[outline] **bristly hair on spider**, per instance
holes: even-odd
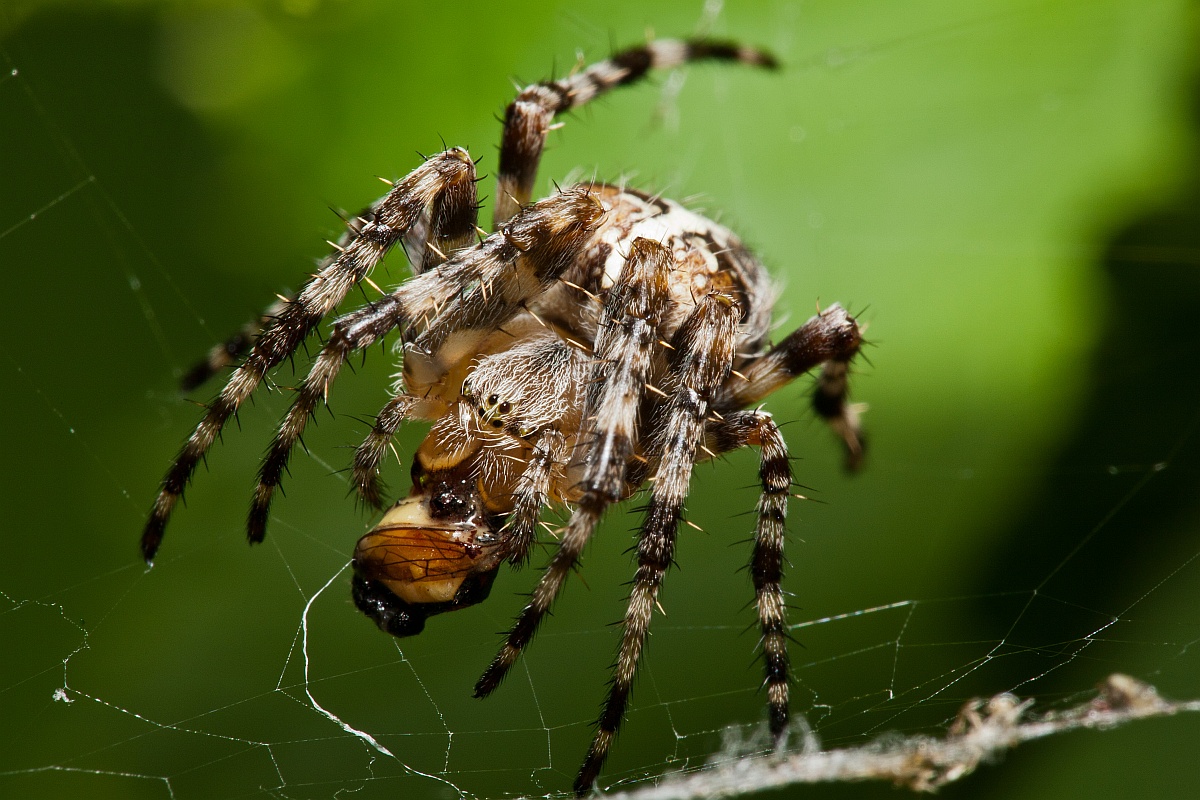
[[[558,505],[570,515],[540,581],[473,691],[480,698],[495,690],[536,633],[608,507],[648,487],[633,582],[606,701],[574,789],[581,796],[592,788],[622,721],[664,575],[670,564],[694,465],[743,447],[759,447],[761,492],[749,565],[761,638],[770,729],[780,745],[787,732],[789,668],[782,573],[785,517],[793,482],[789,453],[778,426],[759,402],[792,379],[819,367],[812,405],[844,444],[848,466],[858,467],[864,451],[857,406],[848,403],[850,368],[863,343],[859,325],[840,305],[828,306],[774,346],[768,340],[776,290],[761,263],[728,228],[671,200],[620,185],[585,180],[531,203],[532,186],[554,118],[651,72],[706,59],[775,68],[771,54],[732,42],[659,40],[630,48],[563,78],[524,87],[504,114],[492,233],[477,239],[476,164],[466,150],[452,146],[430,157],[348,224],[332,253],[293,297],[281,298],[186,377],[185,386],[198,386],[223,367],[241,359],[179,452],[162,483],[141,537],[142,555],[152,563],[171,513],[198,465],[225,425],[270,373],[297,350],[397,244],[408,255],[413,277],[333,321],[260,467],[247,524],[249,541],[263,541],[274,495],[302,431],[349,357],[396,333],[401,370],[393,392],[352,461],[353,484],[367,505],[385,505],[378,469],[406,420],[433,423],[411,462],[412,488],[356,543],[352,592],[355,604],[383,630],[398,637],[418,634],[430,616],[475,605],[486,598],[503,562],[518,566],[528,560],[544,508]]]

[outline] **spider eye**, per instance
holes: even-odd
[[[490,394],[487,400],[487,404],[490,406],[494,406],[498,403],[500,399],[497,394]]]
[[[490,422],[491,426],[496,429],[501,429],[504,424],[502,420],[495,419]]]
[[[498,410],[501,414],[505,414],[509,413],[512,409],[512,403],[506,401],[499,404]]]

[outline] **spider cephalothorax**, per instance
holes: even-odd
[[[348,357],[398,330],[403,371],[394,393],[353,459],[354,485],[367,504],[383,506],[378,468],[404,420],[427,420],[433,426],[412,460],[413,488],[357,543],[352,591],[356,605],[385,631],[398,636],[418,634],[431,616],[485,600],[501,563],[523,564],[530,554],[543,507],[563,503],[570,518],[538,586],[474,691],[480,698],[494,690],[531,639],[608,506],[650,484],[646,515],[638,540],[636,572],[608,698],[574,789],[583,794],[593,785],[622,719],[663,576],[672,561],[677,527],[694,463],[752,444],[760,448],[762,490],[750,567],[761,630],[771,731],[782,742],[788,722],[788,666],[782,576],[785,514],[792,481],[786,445],[769,413],[749,408],[797,376],[821,365],[812,405],[843,440],[852,467],[863,454],[856,409],[847,402],[848,369],[862,342],[856,321],[835,304],[771,347],[768,340],[774,291],[763,267],[730,230],[669,200],[617,185],[583,183],[529,204],[538,163],[553,117],[658,68],[709,58],[774,67],[770,55],[738,45],[700,40],[656,42],[622,52],[564,79],[530,86],[510,105],[505,116],[493,234],[476,242],[476,167],[466,151],[454,147],[427,160],[355,220],[319,271],[293,298],[268,310],[261,329],[245,331],[210,357],[214,370],[241,348],[247,353],[182,449],[162,484],[141,540],[147,562],[156,554],[168,517],[197,465],[225,423],[271,370],[290,356],[396,243],[405,248],[415,275],[395,290],[336,320],[263,461],[248,520],[249,541],[262,541],[273,495],[302,429]],[[190,384],[205,378],[203,370],[188,374]]]

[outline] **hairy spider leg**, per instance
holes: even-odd
[[[709,404],[730,372],[734,359],[739,317],[739,307],[726,296],[713,293],[703,298],[672,338],[669,370],[678,382],[660,413],[664,415],[662,432],[651,442],[658,467],[637,548],[637,567],[623,625],[623,630],[608,695],[592,742],[573,787],[580,797],[590,790],[605,761],[614,738],[622,723],[637,667],[645,645],[651,617],[666,571],[672,565],[676,535],[698,450],[703,443]]]
[[[479,179],[472,175],[471,181],[459,181],[447,186],[445,190],[437,195],[403,243],[413,275],[419,275],[442,264],[457,253],[477,244],[479,202],[476,187]]]
[[[329,388],[343,365],[353,352],[370,347],[403,322],[404,312],[399,299],[395,294],[388,294],[336,320],[326,342],[300,386],[260,466],[258,478],[247,519],[247,539],[256,544],[264,539],[272,496],[280,483],[292,450],[318,403],[327,396]]]
[[[538,628],[608,506],[626,496],[626,468],[637,447],[639,407],[643,399],[658,345],[657,331],[669,303],[669,285],[673,260],[671,253],[659,243],[643,238],[634,239],[620,276],[607,297],[595,341],[594,356],[584,407],[581,447],[586,449],[587,460],[578,500],[559,545],[527,603],[507,635],[501,649],[475,685],[474,696],[484,698],[498,686]]]
[[[580,254],[600,224],[605,208],[585,184],[564,189],[527,207],[474,249],[464,251],[432,273],[441,277],[426,290],[427,273],[402,286],[396,291],[412,298],[413,305],[420,304],[420,313],[412,315],[414,328],[405,334],[406,348],[428,354],[437,352],[453,333],[474,329],[491,331],[527,305],[528,301],[552,286]],[[496,257],[486,257],[490,247],[496,249]]]
[[[320,400],[327,397],[329,387],[346,359],[355,351],[369,347],[403,323],[405,310],[400,297],[392,293],[337,320],[327,342],[311,367],[260,466],[258,479],[247,520],[247,535],[250,542],[261,542],[264,537],[272,496],[280,484],[292,450]],[[467,154],[469,178],[448,183],[434,198],[404,235],[403,242],[415,275],[422,275],[446,262],[447,252],[455,253],[475,243],[478,210],[474,166]],[[374,211],[386,202],[386,196],[373,206]]]
[[[383,507],[383,487],[379,475],[380,466],[395,435],[404,421],[411,418],[414,407],[420,402],[420,398],[405,394],[398,394],[390,399],[380,411],[370,432],[355,452],[352,471],[352,485],[365,505],[378,509]]]
[[[764,666],[764,684],[767,690],[769,727],[777,747],[784,746],[789,719],[789,678],[788,635],[786,619],[787,608],[781,584],[783,576],[786,514],[792,482],[790,460],[785,440],[770,414],[760,411],[739,411],[723,415],[721,419],[710,421],[708,441],[714,453],[719,454],[749,446],[760,447],[760,465],[759,474],[762,490],[758,506],[754,548],[749,566],[755,592],[755,602],[761,633],[760,644]]]
[[[141,536],[141,550],[146,561],[152,563],[171,513],[195,469],[227,421],[247,399],[269,371],[294,353],[301,343],[344,298],[349,290],[369,274],[392,246],[417,222],[423,210],[451,185],[464,181],[473,184],[475,176],[474,165],[466,151],[455,148],[434,156],[396,184],[375,210],[374,218],[367,221],[332,261],[314,275],[255,341],[248,357],[233,373],[217,397],[208,405],[206,413],[182,448],[164,479]]]
[[[799,376],[822,364],[823,368],[814,390],[813,407],[843,442],[847,467],[853,471],[861,465],[864,452],[864,441],[860,419],[861,407],[848,403],[850,363],[861,350],[863,338],[856,320],[839,304],[834,304],[813,317],[766,353],[741,366],[740,374],[729,377],[716,405],[719,412],[731,411],[753,405]]]
[[[565,78],[533,84],[522,90],[506,110],[500,149],[499,171],[494,209],[494,227],[498,228],[514,216],[521,207],[529,202],[547,137],[554,119],[558,114],[581,107],[608,91],[643,79],[651,69],[670,68],[697,61],[710,60],[732,61],[774,69],[778,64],[774,57],[763,51],[731,42],[703,39],[690,40],[661,40],[626,49]]]
[[[476,181],[451,183],[440,193],[401,239],[413,276],[442,263],[455,253],[476,243],[477,215]],[[221,370],[230,366],[248,353],[258,337],[283,311],[292,300],[291,296],[281,296],[257,317],[243,325],[235,334],[211,349],[204,360],[193,366],[180,381],[180,390],[187,392],[200,387]],[[318,267],[318,272],[328,266],[344,250],[387,199],[386,195],[353,217],[346,220],[347,229],[333,245],[336,253],[325,257]]]
[[[513,510],[508,517],[501,532],[505,539],[504,547],[507,561],[518,569],[527,562],[531,548],[536,539],[536,532],[542,508],[548,505],[554,470],[564,466],[568,455],[567,439],[560,431],[549,429],[540,435],[527,464],[520,477],[513,495]]]
[[[498,233],[439,266],[409,280],[393,292],[339,319],[296,395],[262,463],[248,518],[248,537],[252,543],[263,539],[271,501],[292,451],[318,404],[328,396],[329,387],[350,354],[371,346],[396,327],[407,328],[405,337],[418,352],[433,353],[455,332],[473,329],[493,330],[517,312],[529,298],[541,293],[559,277],[594,232],[603,209],[585,189],[568,189],[525,208]],[[411,340],[412,332],[421,332]]]

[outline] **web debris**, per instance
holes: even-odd
[[[669,777],[657,785],[609,796],[615,800],[686,800],[738,795],[799,784],[885,780],[917,792],[932,792],[967,776],[1024,742],[1081,729],[1105,730],[1143,719],[1200,711],[1200,700],[1177,702],[1164,700],[1153,686],[1117,672],[1101,683],[1097,696],[1078,706],[1041,715],[1031,715],[1032,700],[1022,700],[1009,692],[968,702],[942,736],[884,737],[859,747],[823,751],[815,734],[806,729],[801,751],[782,757],[745,757],[736,745],[707,767],[692,773]]]

